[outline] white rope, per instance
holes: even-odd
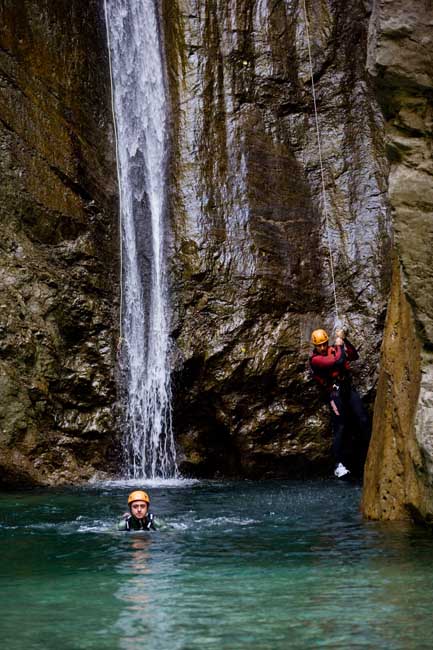
[[[119,272],[120,280],[120,294],[119,317],[119,330],[118,349],[120,348],[123,338],[123,225],[122,221],[123,211],[123,201],[119,161],[118,140],[118,133],[114,99],[114,88],[111,49],[111,42],[109,28],[109,20],[108,15],[107,0],[104,0],[104,5],[106,29],[110,77],[111,103],[115,143],[116,169],[117,173],[119,200],[119,238],[120,244],[119,248],[120,264]]]
[[[318,148],[320,166],[323,209],[325,217],[330,266],[336,319],[336,323],[339,323],[339,318],[337,302],[333,260],[330,236],[328,209],[326,194],[322,153],[321,139],[318,118],[315,87],[313,76],[313,70],[309,29],[309,24],[306,6],[306,0],[303,0],[303,6],[305,21],[307,41],[311,80],[312,93],[314,109],[316,129]]]

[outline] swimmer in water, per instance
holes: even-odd
[[[150,499],[148,494],[140,489],[129,494],[128,499],[129,513],[125,513],[118,524],[118,530],[123,531],[146,531],[162,529],[164,526],[162,522],[157,520],[153,514],[149,511],[150,503]]]

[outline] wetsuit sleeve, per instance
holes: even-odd
[[[163,519],[159,518],[158,518],[154,516],[152,520],[152,523],[151,527],[153,530],[157,530],[161,531],[168,530],[169,527]]]
[[[127,523],[127,519],[128,515],[126,514],[118,521],[117,526],[117,530],[122,531],[126,531],[128,530]]]
[[[350,361],[354,361],[358,359],[359,355],[355,347],[347,340],[349,339],[345,339],[344,342],[348,360]]]
[[[310,361],[311,367],[315,370],[328,370],[343,363],[346,359],[346,355],[343,346],[335,346],[335,352],[331,352],[331,354],[325,355],[316,354],[311,357]]]

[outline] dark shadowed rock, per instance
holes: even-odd
[[[94,0],[84,3],[73,0],[6,0],[0,4],[0,174],[1,178],[0,225],[0,308],[0,481],[9,482],[59,483],[80,480],[106,468],[113,431],[114,368],[113,339],[113,297],[117,292],[116,265],[112,242],[115,236],[116,204],[108,70],[101,3]]]

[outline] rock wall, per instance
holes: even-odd
[[[383,346],[378,394],[375,408],[373,436],[365,472],[363,510],[367,517],[383,519],[400,519],[409,517],[431,522],[433,518],[433,283],[432,259],[433,233],[433,172],[432,149],[433,99],[433,6],[431,2],[418,0],[409,4],[398,0],[379,0],[375,4],[371,25],[368,66],[375,78],[386,121],[387,149],[390,162],[389,192],[395,235],[395,260],[392,291]]]
[[[353,0],[317,0],[307,2],[329,213],[329,231],[325,226],[303,3],[299,1],[205,0],[168,0],[162,4],[172,104],[173,133],[171,182],[172,288],[175,383],[174,424],[180,448],[181,470],[197,475],[238,474],[245,476],[290,476],[329,469],[330,453],[329,417],[307,372],[310,331],[320,325],[332,330],[335,323],[328,246],[328,233],[334,261],[339,309],[363,358],[356,369],[358,385],[369,403],[373,400],[380,343],[390,279],[390,225],[387,203],[388,164],[384,149],[382,116],[366,65],[370,4]]]
[[[116,254],[112,243],[116,238],[116,189],[111,124],[108,62],[106,55],[102,2],[92,0],[84,3],[74,0],[3,0],[0,4],[0,306],[0,481],[51,483],[82,480],[108,467],[114,429],[112,404],[115,396],[113,338],[116,327],[112,312],[117,292]]]
[[[370,33],[370,73],[366,68],[369,24],[376,24],[369,3],[356,0],[307,0],[330,226],[325,225],[303,0],[202,0],[160,0],[169,78],[172,130],[169,205],[175,424],[181,470],[194,475],[291,476],[329,470],[330,433],[327,413],[308,374],[309,334],[316,326],[335,326],[328,246],[332,248],[339,309],[361,354],[355,377],[368,405],[374,400],[378,355],[390,282],[391,260],[387,184],[389,165],[385,149],[383,115],[377,103],[377,85],[371,78],[375,33]],[[102,2],[70,0],[5,0],[0,6],[0,107],[1,239],[0,461],[3,481],[59,482],[84,479],[115,466],[115,353],[117,276],[116,183],[110,108],[109,77]],[[391,173],[392,192],[401,185]],[[393,95],[385,91],[382,106]]]

